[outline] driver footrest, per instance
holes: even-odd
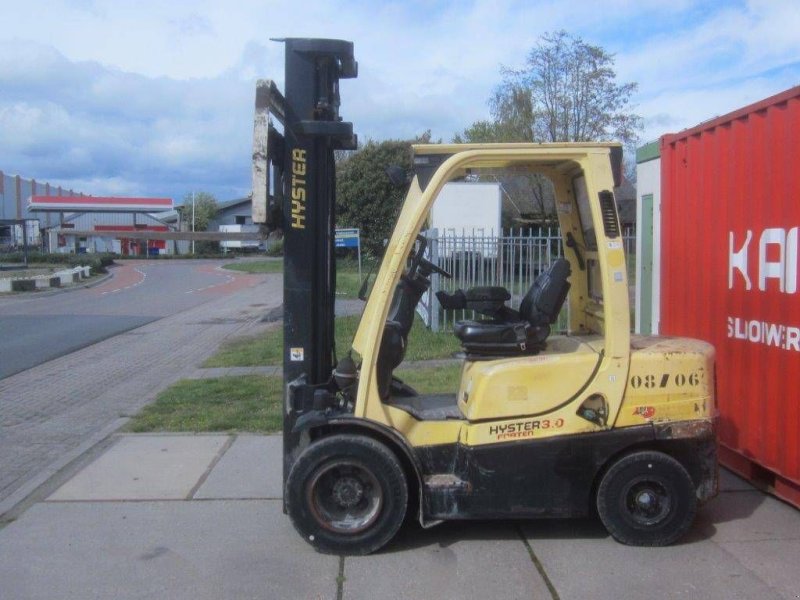
[[[410,397],[392,397],[384,404],[406,411],[419,421],[463,420],[464,416],[458,406],[456,394],[429,394]]]

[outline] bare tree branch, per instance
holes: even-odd
[[[522,69],[501,68],[502,81],[488,102],[492,120],[478,122],[457,137],[462,141],[512,141],[539,142],[619,140],[628,145],[635,143],[643,119],[632,111],[630,99],[637,89],[636,83],[617,83],[613,55],[562,30],[544,34],[537,45],[531,50]]]

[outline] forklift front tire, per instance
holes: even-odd
[[[603,477],[597,491],[597,508],[601,521],[612,536],[621,543],[636,546],[666,546],[681,538],[690,528],[695,516],[697,504],[693,482],[687,471],[677,460],[660,452],[642,451],[625,456],[613,464]]]
[[[295,528],[306,541],[322,553],[363,555],[376,551],[391,540],[404,520],[408,499],[408,487],[402,466],[394,453],[383,444],[366,436],[346,434],[327,437],[313,443],[302,452],[290,470],[286,491],[288,512]]]

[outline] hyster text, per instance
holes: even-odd
[[[305,229],[306,203],[306,176],[307,172],[306,151],[302,149],[297,148],[292,150],[291,202],[292,204],[291,213],[291,227],[295,229]]]

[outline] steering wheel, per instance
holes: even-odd
[[[427,271],[429,273],[436,273],[443,276],[447,278],[452,278],[452,274],[435,264],[420,256],[418,258],[418,262],[419,266],[423,271]]]
[[[430,261],[424,258],[424,254],[427,248],[428,242],[427,238],[421,234],[417,234],[417,239],[419,243],[417,250],[411,258],[411,264],[408,272],[408,276],[413,279],[416,275],[418,271],[422,268],[424,277],[432,273],[436,273],[448,278],[452,278],[451,274]]]

